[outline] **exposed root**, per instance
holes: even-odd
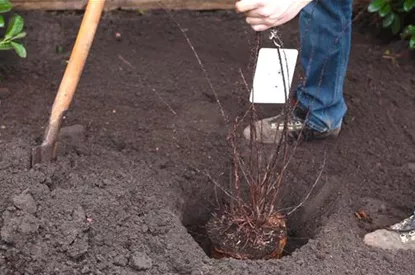
[[[224,209],[222,213],[212,217],[207,225],[207,231],[213,243],[212,252],[215,258],[230,257],[243,260],[250,259],[263,259],[280,258],[287,241],[287,230],[284,217],[276,213],[266,218],[264,217],[258,220],[253,213],[250,214],[251,209],[246,209],[246,212],[237,213]]]

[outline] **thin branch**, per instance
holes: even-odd
[[[324,158],[321,170],[320,170],[319,174],[311,188],[306,196],[302,202],[300,203],[289,212],[288,212],[287,216],[289,216],[298,209],[304,205],[304,204],[308,199],[315,188],[321,177],[322,173],[323,173],[326,162],[326,157],[327,153],[325,150]]]
[[[174,115],[178,115],[177,114],[171,106],[162,98],[156,90],[157,89],[153,89],[153,90],[159,98],[169,109]]]
[[[125,59],[122,55],[118,54],[118,58],[124,63],[132,69],[135,70],[135,68],[129,61]]]
[[[228,124],[228,120],[223,108],[220,102],[217,94],[210,79],[206,69],[205,68],[191,41],[187,35],[185,31],[177,21],[166,8],[164,8],[161,2],[157,2],[162,8],[169,16],[172,20],[177,26],[178,27],[185,38],[188,44],[195,56],[197,60],[199,65],[201,68],[210,87],[210,88],[214,95],[222,115],[226,124]]]
[[[203,171],[203,172],[197,168],[191,165],[188,165],[191,167],[196,171],[205,175],[222,191],[228,196],[232,199],[238,202],[239,203],[243,204],[243,200],[242,202],[241,199],[239,199],[233,196],[226,190],[221,186],[217,182],[215,179],[213,179],[211,175],[207,172]]]

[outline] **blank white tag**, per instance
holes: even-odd
[[[280,53],[279,55],[277,48],[261,48],[259,52],[253,83],[253,88],[250,97],[250,102],[255,103],[285,103],[287,100],[285,93],[286,91],[288,96],[294,73],[298,55],[298,50],[294,49],[279,49]],[[284,80],[285,82],[285,89],[284,86]],[[280,61],[280,57],[281,55],[281,63]]]

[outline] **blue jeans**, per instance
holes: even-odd
[[[306,6],[300,13],[300,36],[301,46],[299,58],[305,74],[305,78],[303,82],[296,90],[294,96],[300,107],[308,112],[306,124],[313,129],[322,132],[340,127],[344,116],[347,110],[343,95],[343,87],[348,64],[351,44],[352,5],[353,0],[315,0]]]

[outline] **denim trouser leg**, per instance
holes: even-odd
[[[349,58],[351,39],[351,27],[352,5],[353,0],[314,0],[300,12],[300,37],[301,41],[300,60],[302,66],[305,74],[304,82],[298,87],[295,93],[295,97],[300,106],[309,111],[308,116],[307,125],[316,130],[321,132],[341,126],[342,120],[347,110],[343,95],[343,87]]]

